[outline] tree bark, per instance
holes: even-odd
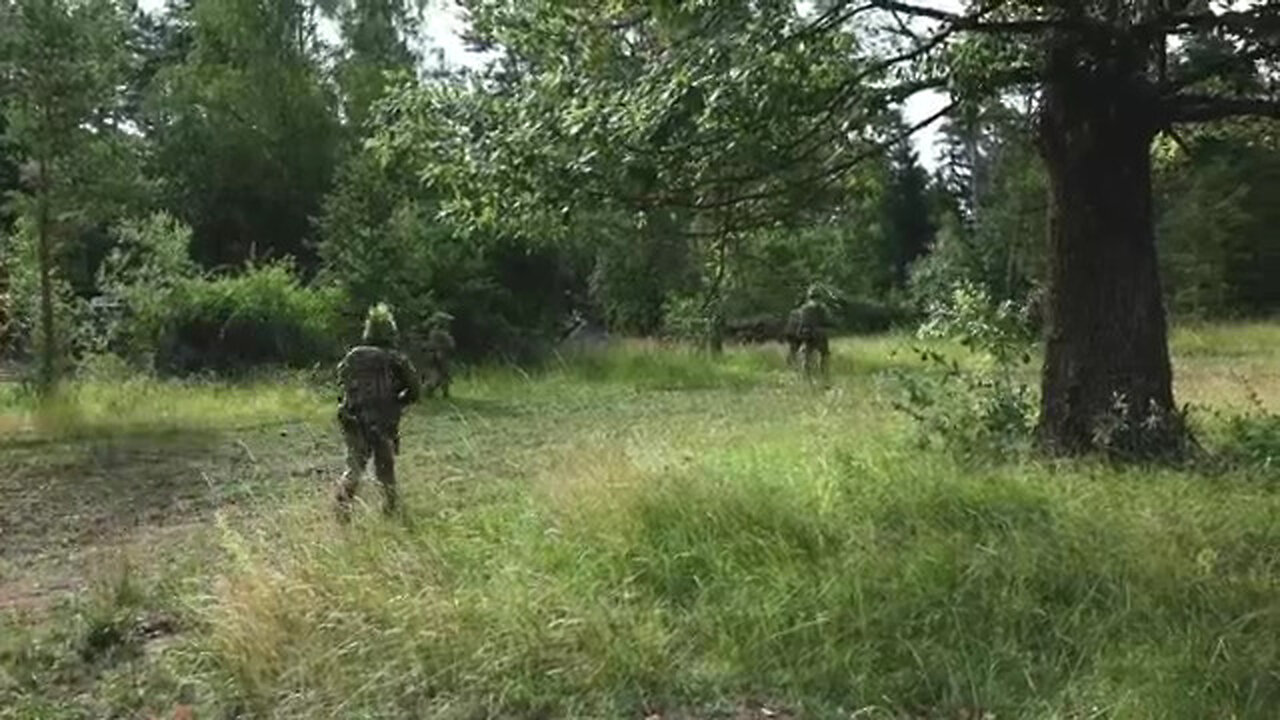
[[[54,300],[52,271],[51,232],[47,164],[42,160],[38,177],[39,186],[37,200],[37,246],[40,286],[40,331],[41,335],[39,381],[39,388],[42,393],[47,393],[53,389],[57,379],[57,347],[55,329]]]
[[[1185,435],[1174,404],[1165,312],[1157,265],[1152,213],[1150,145],[1158,126],[1154,94],[1137,67],[1126,67],[1123,57],[1083,57],[1079,48],[1058,47],[1050,51],[1049,77],[1040,114],[1041,149],[1050,180],[1048,304],[1039,437],[1051,452],[1072,454],[1098,449],[1129,455],[1151,456],[1179,450]]]

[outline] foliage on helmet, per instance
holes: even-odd
[[[395,345],[398,333],[395,318],[389,306],[385,303],[379,303],[369,308],[365,323],[362,337],[364,344],[380,346],[391,346]]]

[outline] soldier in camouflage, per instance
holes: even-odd
[[[830,352],[827,331],[830,325],[830,316],[821,299],[822,290],[816,282],[809,287],[804,301],[793,313],[797,327],[796,332],[804,373],[808,376],[812,375],[815,356],[818,362],[818,370],[825,377]]]
[[[428,397],[438,388],[443,398],[448,398],[451,379],[449,367],[449,359],[455,348],[455,341],[448,329],[449,324],[454,318],[446,312],[435,312],[429,320],[429,331],[424,348],[432,375],[427,387]]]
[[[342,477],[336,499],[340,518],[346,519],[358,486],[371,457],[384,497],[384,512],[391,514],[399,509],[394,466],[399,447],[399,420],[404,407],[417,401],[420,391],[417,371],[406,357],[396,350],[397,330],[393,315],[385,304],[377,304],[368,311],[361,344],[351,349],[338,365],[338,375],[343,390],[337,417],[346,442],[347,468]]]
[[[783,338],[788,347],[786,362],[787,366],[791,367],[795,365],[801,344],[800,331],[800,320],[801,314],[799,308],[795,308],[788,313],[783,330]]]

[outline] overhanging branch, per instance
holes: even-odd
[[[875,2],[871,2],[859,4],[836,2],[812,21],[801,28],[777,41],[771,49],[776,50],[784,45],[827,32],[827,31],[838,28],[859,14],[876,8]]]
[[[821,184],[830,179],[842,175],[861,163],[879,155],[950,113],[958,105],[953,102],[938,111],[847,159],[802,178],[779,186],[708,200],[688,200],[671,193],[628,198],[627,202],[641,208],[664,207],[700,212],[722,210],[753,202],[767,200],[793,191],[796,186],[807,187]]]
[[[954,30],[985,33],[1036,34],[1054,30],[1069,29],[1080,31],[1092,31],[1103,27],[1098,23],[1081,18],[1030,18],[1015,20],[982,20],[983,13],[959,14],[895,0],[874,0],[878,8],[891,12],[940,21]]]
[[[652,15],[648,8],[644,8],[629,17],[622,17],[591,23],[594,28],[611,31],[625,31],[637,26],[644,22]]]
[[[1280,8],[1271,3],[1250,10],[1218,13],[1204,13],[1188,15],[1170,15],[1158,17],[1148,24],[1169,34],[1186,34],[1215,29],[1227,29],[1232,31],[1253,33],[1274,31],[1280,28]]]
[[[1168,115],[1171,122],[1205,122],[1245,116],[1280,118],[1280,99],[1266,98],[1226,97],[1210,95],[1191,95],[1186,94],[1175,96],[1167,101]]]
[[[1271,57],[1280,56],[1280,46],[1262,46],[1245,52],[1229,55],[1212,61],[1181,76],[1170,79],[1162,84],[1160,90],[1165,93],[1175,92],[1199,83],[1210,80],[1244,64],[1251,64]]]

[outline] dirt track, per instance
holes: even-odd
[[[123,556],[142,562],[154,559],[156,547],[180,547],[207,527],[216,510],[249,504],[268,494],[317,489],[337,459],[311,429],[293,423],[220,432],[156,436],[150,435],[77,441],[0,440],[0,610],[8,608],[36,610],[83,587],[96,574],[120,563],[111,560]]]

